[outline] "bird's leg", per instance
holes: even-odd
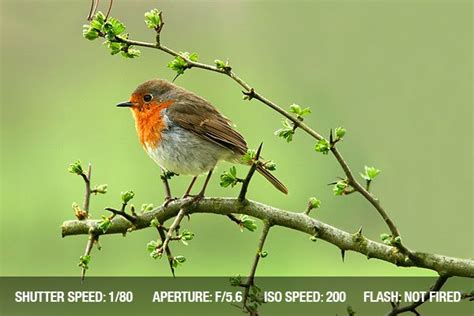
[[[212,175],[213,171],[213,169],[211,169],[208,173],[203,186],[200,192],[195,196],[194,201],[196,202],[204,198],[205,194],[205,191]]]
[[[189,197],[193,186],[195,183],[197,179],[197,176],[194,176],[188,188],[185,192],[183,196],[183,198]]]
[[[161,169],[162,173],[161,178],[164,186],[165,194],[165,200],[164,205],[165,207],[169,205],[168,204],[177,199],[172,197],[170,188],[169,184],[168,179],[169,178],[168,173],[165,169]]]

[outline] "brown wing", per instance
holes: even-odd
[[[167,114],[173,122],[183,128],[193,132],[198,135],[214,143],[229,149],[238,154],[244,155],[247,150],[247,145],[242,135],[232,128],[231,122],[220,113],[207,101],[192,93],[180,89],[177,93],[180,95],[174,99],[175,101],[168,109]]]

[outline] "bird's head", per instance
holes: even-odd
[[[173,102],[172,96],[171,94],[176,87],[171,83],[165,80],[159,79],[147,81],[139,85],[132,94],[128,101],[117,104],[118,107],[129,107],[134,113],[136,118],[140,116],[147,116],[164,109],[170,106]]]

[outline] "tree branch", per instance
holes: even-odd
[[[365,255],[369,258],[374,258],[405,267],[416,267],[428,269],[438,272],[440,275],[449,276],[474,277],[474,260],[449,257],[442,255],[419,252],[409,250],[409,256],[403,253],[394,247],[370,240],[359,234],[351,234],[305,215],[301,213],[294,213],[249,200],[246,204],[241,203],[235,198],[205,198],[197,203],[190,205],[191,197],[171,202],[167,207],[163,206],[156,208],[152,211],[137,215],[133,230],[148,228],[152,219],[156,218],[159,222],[163,222],[177,215],[183,205],[189,205],[186,213],[211,213],[223,215],[238,214],[244,214],[258,218],[264,221],[269,221],[274,225],[281,226],[306,233],[312,236],[317,235],[319,239],[324,240],[346,251],[354,251]],[[93,232],[99,235],[103,234],[98,227],[99,220],[72,220],[64,222],[62,226],[62,236],[89,234]],[[126,234],[128,228],[132,227],[131,222],[119,217],[113,219],[111,227],[107,230],[106,234],[112,234],[117,233]]]

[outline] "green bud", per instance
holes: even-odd
[[[346,133],[346,129],[345,129],[342,127],[337,127],[335,130],[336,141],[337,140],[342,140]]]
[[[186,230],[185,230],[181,233],[180,237],[181,236],[180,240],[184,245],[188,245],[188,241],[192,240],[194,237],[194,233]]]
[[[154,259],[158,259],[157,258],[161,259],[162,255],[162,251],[161,253],[158,249],[153,250],[150,254],[150,257]]]
[[[150,204],[142,204],[141,208],[141,212],[148,212],[153,210],[154,206],[152,203],[148,203]]]
[[[346,189],[348,186],[347,180],[340,180],[334,185],[333,190],[334,194],[340,196],[345,194]]]
[[[264,164],[264,168],[270,171],[275,171],[276,169],[276,163],[272,162],[274,161],[269,161],[265,163]]]
[[[260,252],[260,257],[263,258],[267,257],[268,256],[268,252],[264,251],[262,252]]]
[[[132,199],[133,199],[134,195],[134,192],[130,190],[129,191],[121,192],[121,196],[122,202],[126,204],[127,203]]]
[[[235,276],[234,276],[230,278],[230,282],[231,286],[240,286],[241,282],[242,284],[241,276],[239,275]]]
[[[326,139],[322,138],[324,139],[319,140],[317,144],[315,146],[315,151],[320,152],[326,155],[327,155],[331,147],[329,143]]]
[[[91,27],[88,25],[84,25],[83,28],[83,37],[87,39],[92,41],[93,40],[97,39],[99,36],[99,32],[95,29]]]
[[[100,11],[98,11],[95,16],[94,15],[93,21],[95,21],[101,25],[103,25],[106,19],[105,15]]]
[[[82,175],[84,172],[80,161],[79,160],[75,162],[70,164],[68,170],[71,173],[79,175]]]
[[[100,184],[102,185],[98,185],[94,187],[92,191],[97,194],[105,194],[107,193],[108,185],[106,184]]]
[[[160,224],[157,218],[153,218],[150,222],[150,227],[159,227],[160,225]]]
[[[386,233],[382,233],[380,236],[380,237],[384,244],[388,245],[392,245],[393,240],[392,239],[392,235]]]
[[[214,62],[217,68],[220,69],[224,69],[226,67],[226,63],[221,60],[217,59],[215,60],[214,61]]]
[[[317,236],[310,236],[310,238],[309,239],[314,242],[318,241],[317,240]]]
[[[310,197],[309,200],[308,205],[310,208],[311,209],[319,208],[321,204],[321,201],[315,197]]]
[[[151,11],[147,12],[144,14],[145,18],[145,22],[149,29],[156,29],[161,23],[160,13],[162,13],[157,9],[152,9]]]
[[[252,149],[248,149],[247,151],[242,158],[243,162],[248,163],[252,163],[256,157],[256,150]]]

